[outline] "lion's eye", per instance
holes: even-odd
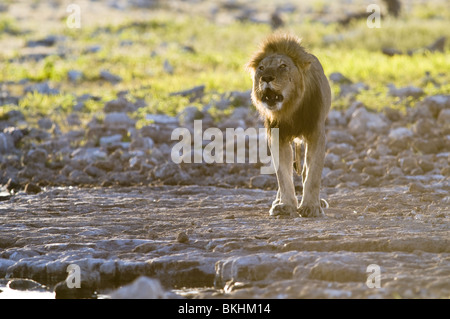
[[[282,64],[278,67],[282,69],[283,69],[287,67],[287,65],[286,64]]]
[[[262,71],[263,69],[264,71],[264,65],[263,67],[262,65],[257,68]]]

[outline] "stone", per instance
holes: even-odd
[[[96,292],[95,286],[88,282],[82,282],[79,288],[69,288],[65,280],[60,282],[56,285],[54,289],[55,293],[55,299],[96,299]]]
[[[347,121],[343,113],[337,110],[331,110],[328,114],[327,121],[327,125],[334,126],[343,126],[347,124]]]
[[[44,46],[49,47],[54,46],[57,40],[57,37],[53,35],[50,35],[45,38],[37,40],[31,40],[27,41],[26,46],[29,47],[33,47]]]
[[[0,154],[4,154],[12,152],[14,149],[15,151],[14,141],[13,137],[10,134],[0,133]]]
[[[80,126],[82,124],[80,119],[78,115],[76,113],[72,113],[68,115],[66,119],[68,125],[71,126]]]
[[[16,279],[11,279],[8,283],[8,287],[11,289],[23,291],[46,291],[48,290],[44,286],[37,282],[33,280],[29,279],[15,278]]]
[[[24,159],[24,164],[32,164],[30,163],[37,164],[42,164],[46,163],[48,155],[47,151],[45,149],[41,148],[36,148],[38,149],[33,149],[28,151]]]
[[[105,148],[112,145],[119,145],[122,140],[122,135],[120,134],[116,134],[114,135],[101,137],[99,141],[100,145],[100,146]]]
[[[98,160],[105,159],[107,158],[107,154],[99,148],[79,148],[75,150],[70,154],[70,155],[74,161],[84,161],[90,163],[94,162]]]
[[[59,90],[54,88],[51,88],[48,83],[49,82],[42,82],[44,83],[40,83],[32,85],[25,87],[24,91],[25,95],[27,93],[37,92],[44,95],[55,95],[59,94]]]
[[[187,234],[185,232],[181,232],[179,233],[178,234],[176,240],[179,243],[187,243],[189,242],[189,238]]]
[[[51,119],[47,118],[42,118],[38,120],[38,125],[41,129],[50,130],[53,126],[53,121]]]
[[[264,189],[269,188],[273,189],[276,185],[276,180],[274,176],[270,175],[258,175],[250,178],[250,187],[253,188]]]
[[[130,118],[126,113],[122,112],[112,112],[106,114],[103,123],[106,128],[112,129],[123,128],[127,129],[131,127],[134,127],[135,123],[135,121]]]
[[[116,112],[120,113],[133,112],[137,109],[136,108],[133,103],[129,102],[127,99],[123,98],[120,98],[106,102],[104,107],[103,110],[105,113],[111,113]]]
[[[397,88],[393,85],[389,85],[389,94],[392,96],[401,98],[412,97],[417,99],[426,94],[425,93],[421,88],[410,86],[401,88]]]
[[[448,109],[442,109],[439,113],[437,120],[437,123],[443,127],[447,129],[449,129],[450,127],[450,108]]]
[[[146,116],[146,120],[151,121],[155,124],[160,124],[164,125],[168,124],[173,125],[178,125],[179,122],[177,118],[163,114],[147,114]]]
[[[83,73],[81,71],[73,70],[69,70],[67,73],[67,75],[68,79],[72,82],[77,82],[81,81],[83,77]]]
[[[330,82],[331,81],[335,83],[341,84],[343,83],[347,84],[351,84],[353,82],[342,74],[343,73],[338,72],[334,72],[329,75]]]
[[[384,130],[388,127],[388,123],[383,117],[382,115],[369,112],[364,108],[359,108],[354,112],[350,121],[348,125],[350,132],[354,134],[365,134],[367,131],[380,132]]]
[[[168,94],[171,96],[178,96],[189,97],[190,102],[192,102],[199,99],[204,96],[205,85],[200,85],[187,90],[175,92]]]
[[[433,131],[435,127],[435,123],[432,119],[422,118],[417,121],[412,127],[412,131],[414,132],[416,136],[425,137],[433,134]]]
[[[132,283],[112,292],[110,295],[111,299],[167,299],[166,293],[163,289],[159,281],[160,280],[150,278],[148,277],[142,276],[133,281]]]
[[[440,149],[442,144],[442,140],[438,138],[428,139],[416,138],[412,143],[412,147],[416,150],[422,153],[427,154],[431,154],[438,153]]]
[[[179,120],[180,125],[185,126],[193,126],[194,122],[194,120],[202,119],[204,115],[203,114],[197,107],[193,106],[188,106],[181,111],[176,115]]]
[[[28,183],[25,187],[24,191],[28,194],[36,194],[41,192],[42,190],[39,186],[33,183]]]
[[[174,72],[174,68],[168,60],[166,60],[168,59],[164,60],[163,67],[164,71],[168,74],[172,75]]]
[[[389,133],[388,137],[395,140],[398,139],[402,139],[406,138],[411,137],[413,136],[413,132],[409,129],[405,127],[397,127],[399,128],[391,129],[391,131]]]
[[[115,84],[122,81],[122,78],[119,76],[113,74],[108,71],[104,70],[100,71],[100,78],[109,82],[113,84]]]

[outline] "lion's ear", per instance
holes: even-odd
[[[308,70],[310,66],[313,61],[313,59],[311,55],[309,54],[304,54],[299,62],[299,66],[302,70],[306,71]]]

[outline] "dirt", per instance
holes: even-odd
[[[324,218],[277,219],[269,217],[268,210],[276,192],[262,190],[191,186],[163,186],[157,187],[105,188],[52,188],[35,195],[21,193],[0,205],[0,277],[15,278],[30,278],[50,287],[66,278],[68,264],[79,264],[82,275],[82,283],[104,294],[143,275],[157,279],[176,296],[203,298],[444,298],[450,297],[450,240],[448,195],[441,192],[415,192],[406,187],[384,188],[366,188],[357,190],[324,188],[323,193],[330,205]],[[377,265],[380,275],[377,289],[373,270],[368,265]]]

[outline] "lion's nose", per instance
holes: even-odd
[[[264,76],[261,78],[263,82],[267,82],[268,83],[274,80],[276,78],[270,75],[267,76]]]

